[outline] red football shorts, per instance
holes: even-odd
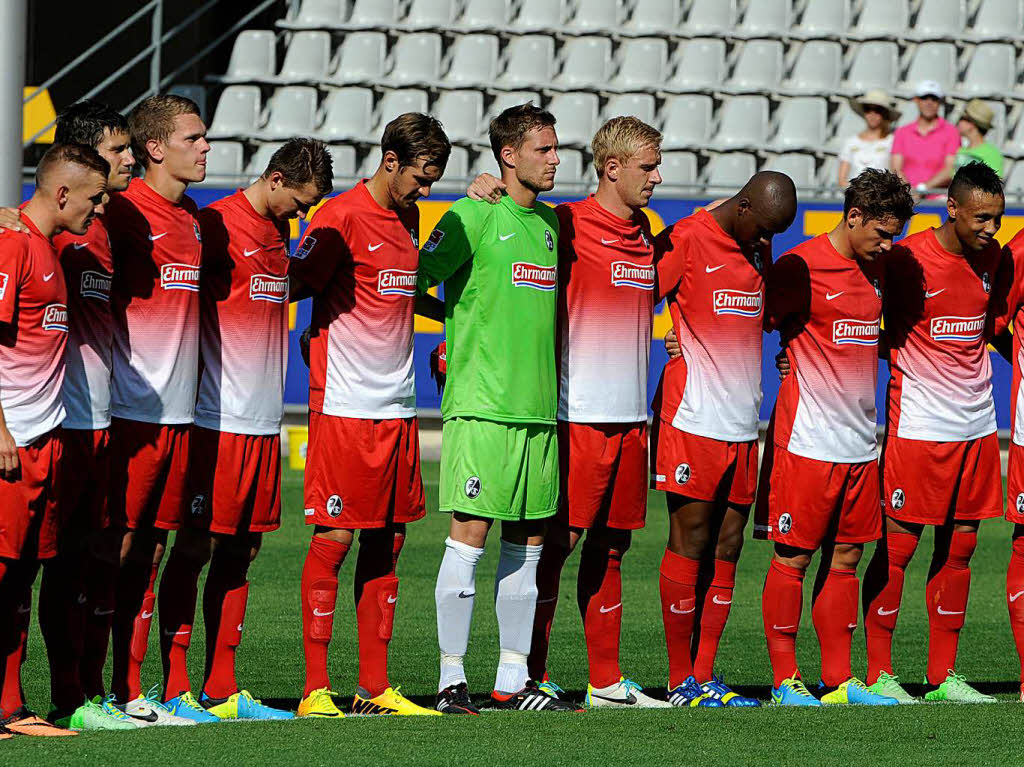
[[[703,501],[725,501],[736,506],[749,506],[754,500],[757,481],[758,441],[728,442],[691,434],[680,430],[655,417],[653,425],[651,467],[653,475],[652,488]]]
[[[63,452],[63,430],[59,427],[38,438],[28,446],[17,448],[21,476],[13,481],[0,480],[0,558],[15,559],[45,559],[54,557],[57,553],[61,521],[59,509],[59,467]],[[3,620],[9,620],[11,616],[5,616]]]
[[[63,456],[59,465],[60,477],[59,481],[62,525],[62,538],[81,537],[90,532],[107,528],[110,523],[108,504],[110,468],[110,435],[108,429],[63,429]]]
[[[1016,524],[1024,524],[1024,446],[1019,445],[1011,440],[1009,447],[1007,479],[1007,503],[1005,515],[1007,520]]]
[[[113,418],[110,429],[110,466],[110,523],[130,530],[152,527],[168,530],[176,530],[181,526],[184,515],[191,424],[168,425]]]
[[[883,486],[882,501],[886,514],[899,521],[921,524],[942,525],[952,520],[978,520],[1002,516],[1002,488],[998,436],[994,433],[974,440],[954,442],[936,442],[906,439],[889,435],[885,438],[882,455]]]
[[[768,537],[775,542],[807,550],[816,550],[824,542],[861,543],[879,540],[882,530],[882,517],[879,499],[879,472],[877,462],[851,463],[836,463],[812,459],[794,454],[774,444],[770,484],[767,500]]]
[[[425,502],[420,467],[417,418],[367,419],[337,417],[310,410],[304,487],[306,523],[341,529],[381,528],[390,524],[413,522],[425,516]]]
[[[280,525],[281,503],[281,450],[279,434],[267,435],[249,435],[230,433],[193,426],[188,483],[186,525],[218,534],[261,533],[276,530]]]
[[[646,514],[648,457],[646,423],[589,424],[558,421],[558,440],[560,467],[560,491],[559,518],[573,527],[587,529],[601,525],[616,529],[630,530],[644,528]]]

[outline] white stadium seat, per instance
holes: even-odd
[[[410,112],[426,113],[428,109],[428,97],[426,91],[415,89],[400,89],[386,91],[381,98],[376,107],[377,120],[375,129],[371,133],[375,140],[379,140],[387,123],[402,114]]]
[[[617,31],[623,21],[622,14],[622,3],[617,0],[577,0],[575,11],[568,23],[561,31],[571,34],[609,34]]]
[[[966,27],[967,17],[966,0],[922,0],[913,29],[908,33],[903,33],[907,38],[920,40],[937,39],[953,39],[962,36]]]
[[[708,163],[703,172],[703,182],[709,186],[707,194],[716,197],[734,193],[740,189],[756,171],[756,160],[753,154],[741,152],[726,152],[728,153],[712,154]]]
[[[598,107],[598,97],[591,93],[559,93],[553,97],[547,108],[557,119],[556,130],[560,145],[573,146],[588,146],[597,127]]]
[[[309,30],[292,33],[280,72],[269,80],[279,84],[295,84],[304,83],[315,84],[326,78],[331,57],[331,37],[329,32],[316,30]]]
[[[283,146],[284,141],[278,141],[274,142],[267,142],[260,144],[256,151],[251,157],[243,172],[248,176],[253,179],[263,174],[267,167],[271,158],[275,152]]]
[[[725,34],[731,32],[736,25],[737,19],[737,0],[692,0],[689,12],[685,21],[681,26],[681,33],[692,36]]]
[[[751,38],[773,38],[787,35],[793,21],[793,0],[757,0],[747,4],[747,9],[736,32],[737,36]]]
[[[476,90],[451,90],[441,92],[432,110],[433,115],[441,122],[449,139],[454,142],[483,142],[481,131],[483,115],[483,94]]]
[[[356,174],[357,166],[357,153],[354,146],[346,144],[335,144],[327,147],[332,159],[332,172],[335,188],[339,187],[343,184],[349,183]]]
[[[896,37],[906,33],[909,27],[910,17],[909,0],[863,0],[859,17],[849,36],[853,38],[879,38]]]
[[[371,141],[375,138],[368,132],[373,114],[374,96],[370,89],[359,87],[345,87],[328,90],[322,109],[324,116],[318,136],[326,142]]]
[[[456,0],[412,0],[407,12],[400,24],[402,28],[410,31],[440,29],[445,29],[453,25],[459,10]]]
[[[1019,160],[1014,162],[1006,178],[1005,187],[1007,191],[1019,197],[1024,196],[1024,161]]]
[[[1016,79],[1016,53],[1013,46],[1007,43],[991,42],[978,45],[974,50],[964,75],[959,84],[959,92],[966,98],[985,96],[996,98],[1004,98],[1013,90]]]
[[[217,181],[215,177],[232,176],[237,176],[241,174],[243,169],[243,144],[233,141],[210,141],[210,150],[206,156],[206,179],[202,184],[208,186],[216,186],[222,183]]]
[[[493,34],[467,34],[456,37],[448,52],[448,68],[441,83],[445,87],[457,88],[466,87],[487,87],[492,85],[498,73],[499,39]]]
[[[611,41],[609,37],[586,36],[568,39],[562,49],[562,69],[552,82],[552,87],[563,90],[598,89],[602,88],[608,80],[611,63]]]
[[[583,155],[579,150],[571,149],[564,149],[560,147],[558,151],[559,161],[555,179],[556,189],[568,186],[578,186],[587,183],[590,166],[584,167]]]
[[[317,126],[317,89],[307,86],[284,86],[276,89],[265,109],[265,121],[263,127],[255,134],[262,139],[288,139],[293,137],[313,134]]]
[[[630,115],[638,118],[649,125],[655,125],[656,106],[654,96],[648,93],[624,93],[611,96],[604,107],[603,114],[604,120],[619,116]]]
[[[698,165],[696,156],[693,152],[677,151],[667,151],[662,153],[662,161],[659,167],[664,185],[682,185],[687,186],[696,184],[698,175],[697,171]]]
[[[766,142],[769,123],[769,107],[768,98],[761,96],[747,95],[731,97],[719,110],[719,120],[717,130],[709,146],[718,150],[743,149],[761,149]]]
[[[369,178],[373,175],[380,164],[382,156],[381,150],[379,146],[373,145],[367,152],[359,164],[357,172],[357,176],[365,178]]]
[[[506,0],[468,0],[463,12],[456,25],[460,30],[469,31],[473,30],[488,31],[497,31],[505,29],[511,21],[514,6]]]
[[[515,30],[523,32],[552,32],[561,28],[565,24],[569,6],[567,0],[521,0],[519,11],[514,23]]]
[[[543,35],[527,35],[511,38],[504,54],[504,71],[494,83],[494,87],[507,90],[544,87],[550,84],[554,71],[554,39]]]
[[[949,93],[957,81],[958,69],[956,49],[953,43],[941,42],[926,42],[920,44],[913,53],[905,78],[899,89],[907,95],[912,95],[918,83],[927,80],[936,81]]]
[[[1000,40],[1012,40],[1019,39],[1024,32],[1024,4],[1019,0],[981,0],[970,34],[977,39]]]
[[[608,84],[607,89],[614,91],[655,90],[661,86],[666,77],[667,69],[668,45],[666,40],[655,38],[636,38],[623,40],[617,54],[619,65],[618,73]]]
[[[873,88],[880,88],[891,92],[899,77],[899,46],[893,41],[868,41],[859,45],[853,54],[852,63],[843,84],[843,90],[850,95],[862,93]]]
[[[838,158],[833,155],[827,155],[824,160],[817,176],[817,183],[819,187],[833,187],[838,188],[837,182],[838,180]]]
[[[402,3],[398,0],[354,0],[351,13],[345,23],[341,26],[346,29],[387,29],[397,25]]]
[[[784,173],[792,179],[797,188],[807,188],[816,186],[815,159],[813,155],[797,153],[789,153],[772,156],[766,163],[762,170],[772,170]]]
[[[266,81],[276,74],[276,34],[271,30],[243,30],[235,40],[226,74],[219,76],[211,76],[207,79],[215,82],[232,83],[257,82]]]
[[[726,47],[724,39],[698,38],[683,42],[676,51],[674,72],[665,85],[664,90],[671,93],[707,91],[719,89],[724,82],[726,65]]]
[[[743,44],[736,59],[731,78],[724,84],[724,90],[734,93],[759,93],[776,89],[782,79],[784,66],[783,45],[780,40],[750,40]]]
[[[251,136],[258,126],[261,110],[261,97],[259,87],[252,85],[230,85],[222,92],[215,111],[213,120],[206,136],[211,139],[222,138],[237,138]]]
[[[984,138],[998,147],[1002,147],[1006,141],[1007,125],[1008,118],[1006,105],[1001,102],[995,101],[989,101],[988,104],[994,113],[993,126]]]
[[[440,34],[429,32],[404,34],[397,40],[390,53],[391,68],[387,76],[383,79],[382,84],[389,87],[398,87],[410,85],[436,85],[440,76],[442,41]]]
[[[660,129],[663,134],[663,148],[668,149],[691,148],[699,149],[704,148],[710,137],[713,111],[712,98],[705,95],[668,95],[661,110],[661,122]]]
[[[538,106],[541,106],[541,97],[536,91],[507,91],[497,93],[493,101],[488,108],[487,115],[488,120],[496,116],[506,109],[515,106],[526,103],[531,103]]]
[[[1021,110],[1016,110],[1017,114],[1012,117],[1013,122],[1008,116],[1007,120],[1008,124],[1006,129],[1009,133],[1009,125],[1013,124],[1014,126],[1008,142],[1003,147],[1005,153],[1014,157],[1024,157],[1024,118],[1021,118]]]
[[[340,44],[326,82],[332,85],[357,84],[374,85],[383,78],[387,53],[387,38],[384,33],[375,31],[361,31],[347,34]]]
[[[302,0],[298,12],[294,18],[279,21],[277,26],[287,29],[322,29],[339,28],[344,22],[348,3],[344,0]]]
[[[452,146],[448,161],[442,179],[434,184],[433,189],[453,193],[464,194],[467,185],[466,180],[469,176],[469,150],[462,146]]]
[[[838,90],[842,73],[842,47],[839,42],[824,40],[812,40],[803,43],[797,54],[789,78],[783,83],[782,90],[791,93],[820,93],[824,95]]]
[[[854,112],[848,101],[842,101],[835,119],[835,126],[832,132],[832,138],[826,145],[826,150],[833,153],[838,153],[847,139],[865,130],[865,122],[863,117]]]
[[[633,8],[631,16],[621,28],[620,33],[624,36],[638,36],[659,35],[672,32],[679,27],[682,16],[683,0],[633,0]]]
[[[805,4],[805,9],[798,25],[791,30],[790,35],[799,38],[824,38],[845,36],[849,31],[852,19],[852,0],[814,0]]]
[[[794,97],[783,102],[777,112],[775,120],[776,129],[774,138],[770,141],[770,148],[777,151],[801,150],[808,151],[820,151],[826,142],[827,124],[827,103],[824,98],[814,97]]]

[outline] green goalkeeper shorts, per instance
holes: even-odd
[[[547,518],[557,511],[559,488],[559,465],[556,428],[554,424],[496,422],[472,418],[452,418],[443,423],[440,477],[439,506],[442,511],[456,511],[487,518],[505,521]]]

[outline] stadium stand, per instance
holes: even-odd
[[[211,160],[215,169],[254,168],[254,153],[265,153],[265,143],[297,133],[316,133],[337,148],[348,146],[342,168],[368,168],[370,147],[387,121],[405,109],[429,109],[440,116],[460,149],[447,177],[494,167],[485,139],[488,120],[508,105],[529,99],[552,109],[559,118],[559,136],[568,153],[559,173],[559,188],[594,186],[588,144],[599,119],[629,111],[658,126],[666,135],[666,182],[690,187],[724,187],[753,168],[790,168],[802,186],[834,186],[836,154],[843,139],[863,126],[846,99],[871,88],[884,88],[899,97],[900,125],[917,117],[911,98],[916,82],[935,79],[949,90],[945,116],[954,120],[969,98],[985,98],[997,115],[991,136],[1010,159],[1024,156],[1021,48],[1024,37],[1024,3],[1020,0],[295,0],[273,30],[246,30],[237,36],[226,73],[209,79],[220,89],[210,136],[228,144]],[[1007,169],[1010,193],[1024,196],[1024,166]]]

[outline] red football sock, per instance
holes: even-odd
[[[762,597],[762,614],[769,656],[773,671],[774,687],[778,687],[787,678],[799,676],[795,647],[802,609],[802,586],[805,572],[773,560],[766,576]]]
[[[557,545],[546,541],[542,551],[537,574],[537,584],[538,594],[534,620],[530,654],[528,658],[528,669],[530,678],[538,680],[546,679],[547,670],[546,666],[551,632],[557,605],[561,573],[569,553],[568,545]]]
[[[1017,537],[1013,539],[1010,560],[1007,573],[1006,584],[1007,603],[1009,612],[1011,628],[1021,665],[1020,680],[1024,690],[1024,537]]]
[[[21,667],[25,657],[31,610],[31,585],[37,570],[35,561],[28,563],[9,560],[0,560],[0,614],[6,616],[0,625],[0,718],[9,716],[24,704],[24,696],[21,681]]]
[[[246,558],[226,556],[219,557],[215,554],[206,581],[203,598],[203,610],[206,635],[206,666],[203,690],[208,697],[218,699],[225,698],[239,691],[235,673],[235,654],[241,640],[249,589],[249,584],[246,579],[250,561]]]
[[[116,604],[117,565],[92,557],[85,568],[86,617],[84,630],[82,658],[80,664],[80,676],[84,695],[88,698],[105,695],[103,672],[107,657],[112,620]]]
[[[622,588],[621,571],[622,551],[584,544],[582,551],[577,584],[577,599],[583,621],[588,657],[590,684],[596,688],[603,688],[619,682],[622,677],[619,661],[619,657],[622,611]]]
[[[926,602],[929,619],[929,641],[927,679],[929,684],[938,685],[946,678],[949,670],[955,669],[959,635],[964,623],[969,594],[971,574],[969,564],[977,543],[976,531],[967,532],[953,531],[947,558],[935,575],[929,579],[926,588]]]
[[[354,583],[354,596],[356,608],[359,654],[359,685],[371,698],[381,694],[390,686],[388,678],[388,648],[392,634],[399,581],[394,573],[401,547],[404,542],[404,535],[396,535],[392,538],[377,532],[366,531],[361,534]]]
[[[117,585],[117,599],[112,628],[113,659],[111,688],[117,699],[123,702],[135,699],[141,695],[141,669],[148,647],[149,633],[156,602],[155,585],[159,565],[154,563],[142,563],[129,560],[120,567]]]
[[[834,687],[852,678],[851,661],[851,649],[853,634],[857,625],[859,602],[859,583],[855,569],[843,569],[831,568],[828,573],[822,587],[814,596],[812,607],[812,619],[819,642],[821,658],[821,678],[826,686]]]
[[[176,547],[171,550],[159,587],[159,620],[161,657],[164,674],[164,700],[169,700],[191,689],[187,665],[187,657],[194,621],[199,577],[205,564],[202,560],[190,557],[182,553]]]
[[[715,661],[721,637],[728,619],[734,592],[736,563],[716,558],[714,565],[714,576],[704,598],[700,627],[700,637],[697,651],[693,666],[695,676],[698,682],[706,682],[712,680]]]
[[[696,607],[696,588],[700,562],[684,557],[666,549],[661,563],[659,580],[662,610],[669,664],[669,680],[668,689],[673,689],[683,683],[693,672],[691,654],[691,643]]]
[[[863,603],[867,653],[867,684],[874,684],[882,671],[893,674],[892,655],[892,639],[901,603],[905,571],[911,560],[918,544],[918,537],[908,533],[887,532],[884,540],[879,542],[875,553],[866,571],[863,586]]]
[[[303,698],[316,689],[330,687],[327,665],[328,648],[333,630],[333,617],[335,612],[338,587],[338,572],[350,546],[315,534],[311,539],[303,570],[301,584],[302,603],[303,637],[306,671],[306,679]]]
[[[41,632],[46,646],[50,672],[51,704],[61,714],[69,713],[82,704],[84,697],[79,671],[84,627],[86,597],[82,590],[82,555],[78,552],[69,552],[47,561],[43,567],[39,598],[38,614]]]

